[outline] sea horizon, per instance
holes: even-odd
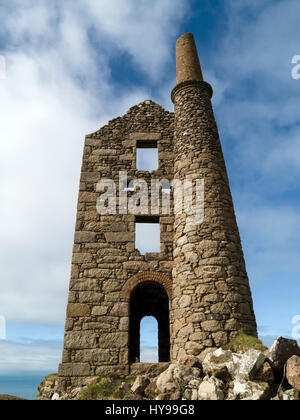
[[[45,377],[52,372],[44,372],[30,375],[0,375],[0,395],[8,395],[26,399],[29,400],[34,400],[38,394],[38,387]]]

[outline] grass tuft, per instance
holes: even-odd
[[[121,383],[125,382],[132,385],[135,379],[135,378],[122,379],[110,378],[102,378],[96,383],[91,384],[84,390],[79,399],[82,400],[120,400],[124,399],[127,395],[132,392],[121,388]]]
[[[264,346],[262,342],[256,337],[245,334],[243,331],[239,331],[238,335],[231,341],[226,345],[221,347],[225,350],[230,350],[235,353],[242,352],[244,352],[250,349],[254,349],[259,351],[264,352],[268,350],[268,348]]]

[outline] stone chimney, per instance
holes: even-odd
[[[174,178],[182,181],[187,178],[204,181],[204,221],[200,224],[192,224],[188,222],[188,213],[175,213],[173,253],[173,291],[171,333],[172,359],[176,360],[182,353],[198,354],[207,347],[218,347],[224,345],[242,329],[245,333],[256,336],[257,332],[252,300],[227,174],[220,141],[211,103],[212,89],[203,79],[193,35],[188,33],[179,38],[176,45],[176,85],[172,92],[172,98],[175,108],[174,153]],[[196,201],[194,184],[193,200]]]
[[[195,43],[193,35],[190,33],[186,33],[181,36],[177,41],[176,46],[176,83],[179,84],[183,82],[190,81],[203,81],[203,78],[199,60]]]

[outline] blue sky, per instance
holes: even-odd
[[[170,92],[175,84],[174,42],[183,32],[193,32],[196,40],[204,77],[214,88],[213,103],[228,171],[249,276],[260,335],[267,344],[277,335],[291,336],[293,326],[291,319],[300,312],[300,209],[299,186],[300,164],[300,115],[299,111],[300,81],[291,77],[292,57],[300,53],[300,36],[299,32],[300,4],[298,0],[186,1],[178,0],[104,0],[54,1],[12,0],[0,3],[0,53],[6,60],[6,79],[0,81],[0,191],[2,199],[0,209],[0,257],[1,269],[0,315],[7,319],[7,341],[0,341],[0,374],[28,374],[39,371],[55,371],[60,360],[76,209],[76,204],[83,144],[85,134],[95,131],[109,120],[125,113],[132,106],[146,99],[151,99],[172,111]],[[150,333],[143,340],[145,358],[153,353]],[[153,329],[153,323],[148,323],[149,331]]]

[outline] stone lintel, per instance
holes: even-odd
[[[160,140],[162,136],[161,133],[148,133],[139,132],[135,133],[130,133],[129,135],[129,139],[137,141],[137,140],[148,141],[156,141]]]

